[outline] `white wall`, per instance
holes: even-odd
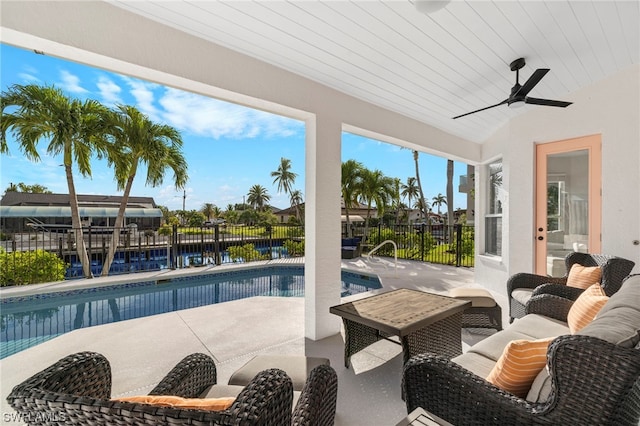
[[[594,134],[602,134],[602,168],[603,172],[602,203],[602,252],[626,258],[636,262],[635,273],[640,272],[640,245],[634,245],[633,240],[640,240],[640,66],[635,65],[614,76],[575,93],[566,99],[575,103],[565,109],[529,106],[530,110],[512,120],[483,144],[483,162],[487,162],[497,156],[503,156],[504,168],[503,185],[509,196],[504,211],[503,259],[498,259],[478,256],[476,260],[476,281],[498,292],[505,292],[505,283],[508,277],[517,272],[530,272],[534,270],[534,190],[535,144]],[[483,206],[478,202],[477,209],[482,212]],[[477,253],[482,253],[479,245]]]

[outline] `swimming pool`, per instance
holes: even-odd
[[[304,266],[268,266],[263,267],[193,276],[186,276],[163,281],[157,280],[74,290],[2,299],[0,317],[0,359],[76,329],[153,315],[256,296],[304,297]],[[377,277],[342,271],[342,297],[382,287]]]

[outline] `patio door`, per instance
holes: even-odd
[[[601,240],[601,135],[593,135],[572,139],[536,145],[536,193],[535,272],[540,275],[563,276],[566,272],[563,260],[566,254],[572,251],[595,253],[600,252]]]

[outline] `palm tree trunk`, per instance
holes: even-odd
[[[426,204],[420,178],[419,171],[419,161],[418,159],[419,155],[419,151],[413,150],[413,154],[415,165],[416,179],[421,200],[420,207],[423,217],[426,223],[429,223],[428,220],[426,208]]]
[[[347,238],[351,238],[352,237],[351,233],[352,235],[350,224],[350,217],[349,213],[348,204],[349,203],[345,202],[345,224],[347,232]]]
[[[447,219],[449,231],[449,242],[453,242],[453,227],[454,223],[453,204],[453,182],[454,164],[453,160],[448,160],[447,165],[447,185],[446,189],[447,205]]]
[[[71,151],[65,148],[64,161],[65,172],[69,191],[72,225],[72,232],[75,236],[76,246],[76,252],[83,269],[83,274],[85,278],[92,278],[89,260],[84,242],[82,226],[79,213],[79,209],[75,187],[73,179],[71,161]]]
[[[135,165],[134,168],[133,173],[129,175],[121,202],[119,208],[117,217],[115,222],[107,257],[104,261],[101,276],[108,276],[110,267],[113,261],[118,244],[121,229],[122,229],[124,221],[124,216],[133,181],[135,176]]]

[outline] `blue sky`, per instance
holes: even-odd
[[[0,43],[0,83],[3,91],[14,84],[54,85],[70,96],[82,99],[93,98],[108,106],[119,104],[134,105],[153,120],[173,126],[180,131],[184,142],[183,150],[189,166],[189,181],[186,186],[186,210],[200,209],[204,203],[212,203],[223,209],[229,204],[242,202],[250,187],[255,184],[263,185],[271,196],[271,204],[282,209],[289,206],[288,197],[278,192],[269,173],[277,169],[281,157],[291,159],[293,171],[298,174],[294,187],[304,193],[305,127],[302,122],[110,72],[6,45]],[[61,159],[45,156],[46,142],[41,143],[42,162],[35,164],[25,159],[9,134],[10,154],[0,158],[0,191],[4,191],[10,183],[42,184],[55,193],[68,193]],[[387,176],[400,178],[404,182],[415,173],[411,150],[351,134],[343,133],[342,161],[355,159],[370,169],[379,169]],[[446,158],[420,153],[420,174],[426,199],[430,200],[439,193],[446,194]],[[92,160],[92,179],[74,175],[78,194],[119,195],[110,169],[105,161]],[[144,186],[146,170],[139,170],[131,195],[154,197],[156,202],[173,210],[181,209],[183,192],[174,189],[169,172],[162,185],[154,188]],[[466,164],[455,162],[454,207],[465,207],[465,195],[457,193],[458,176],[466,174]]]

